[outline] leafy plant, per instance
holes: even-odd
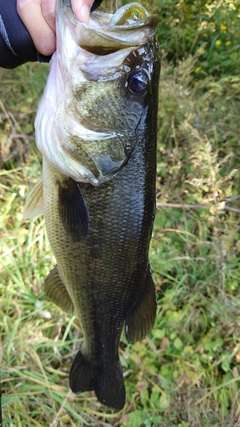
[[[219,76],[236,75],[240,62],[239,48],[240,38],[239,20],[240,8],[238,2],[231,0],[216,0],[214,1],[206,0],[184,1],[176,0],[156,0],[152,3],[148,2],[149,7],[160,16],[160,22],[157,32],[160,45],[168,61],[172,61],[175,64],[191,55],[199,55],[193,74],[196,80],[201,79],[209,75]]]

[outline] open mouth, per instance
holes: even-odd
[[[157,16],[149,16],[145,8],[140,3],[130,3],[118,9],[114,14],[110,14],[97,11],[93,12],[90,17],[89,24],[87,25],[79,23],[79,22],[73,14],[71,9],[68,7],[67,14],[73,23],[74,20],[76,40],[78,46],[89,52],[99,55],[104,55],[115,52],[119,50],[133,46],[139,46],[145,44],[146,40],[154,39],[155,29],[159,20]]]

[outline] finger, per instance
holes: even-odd
[[[71,1],[72,5],[72,8],[74,13],[78,19],[80,21],[86,24],[88,24],[90,12],[92,6],[94,2],[94,0],[73,0]]]
[[[55,26],[56,18],[56,1],[50,0],[41,0],[41,3],[42,13],[47,23],[51,28],[55,33],[56,31],[56,24]]]
[[[46,56],[51,55],[55,51],[56,47],[55,34],[52,28],[48,24],[45,19],[42,13],[41,0],[17,0],[17,10],[20,17],[30,34],[32,38],[34,44],[37,50],[42,54]]]

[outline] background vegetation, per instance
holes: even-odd
[[[122,412],[116,413],[100,405],[92,392],[76,396],[68,389],[68,373],[81,338],[81,332],[77,321],[46,300],[40,284],[54,264],[41,217],[29,222],[23,222],[22,213],[26,196],[41,174],[41,158],[35,146],[33,123],[38,101],[44,86],[48,67],[42,64],[28,64],[12,71],[0,69],[0,139],[1,149],[0,166],[0,218],[1,256],[0,294],[1,368],[3,396],[3,416],[6,426],[97,426],[160,427],[240,426],[240,398],[239,394],[240,366],[240,229],[239,110],[240,106],[239,47],[240,41],[239,2],[231,0],[155,0],[142,3],[151,11],[159,14],[161,20],[158,35],[163,57],[163,63],[160,84],[158,138],[157,212],[150,254],[151,264],[157,287],[158,313],[155,327],[146,339],[130,346],[123,339],[120,352],[127,392],[127,404]],[[108,1],[106,7],[113,8],[113,2]]]

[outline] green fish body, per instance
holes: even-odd
[[[150,269],[148,255],[155,211],[156,153],[156,134],[159,69],[158,47],[153,37],[140,46],[128,47],[114,73],[104,76],[99,66],[100,78],[92,67],[95,55],[99,61],[99,53],[86,53],[84,74],[85,80],[79,90],[72,86],[72,116],[76,116],[77,111],[81,111],[81,123],[93,132],[93,139],[74,135],[65,143],[57,161],[50,161],[55,147],[43,149],[43,173],[42,180],[31,193],[26,203],[25,217],[31,217],[43,209],[48,238],[57,262],[56,266],[45,279],[44,288],[47,296],[60,307],[79,318],[83,334],[83,343],[73,363],[70,374],[70,387],[74,393],[94,390],[99,401],[112,408],[119,410],[125,405],[125,387],[118,352],[121,333],[124,327],[127,340],[131,343],[144,338],[154,324],[156,309],[155,288]],[[81,171],[78,176],[77,162],[81,163]],[[37,125],[42,121],[37,117]],[[67,161],[61,163],[66,155]],[[75,163],[72,168],[72,158]]]

